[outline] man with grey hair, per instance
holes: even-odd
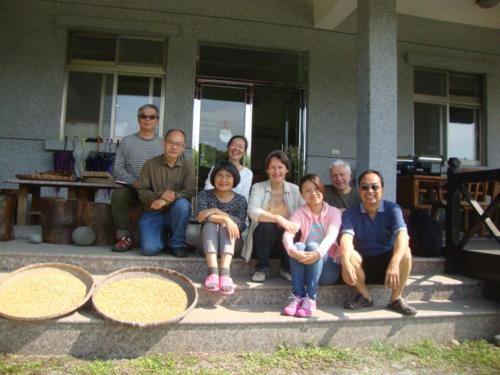
[[[332,185],[325,185],[325,201],[332,206],[344,210],[360,203],[359,195],[356,189],[350,185],[352,175],[350,165],[342,160],[338,159],[331,164],[329,168],[329,172]]]
[[[115,225],[117,241],[111,251],[120,252],[127,251],[132,249],[132,234],[129,216],[131,209],[140,206],[137,190],[139,176],[144,163],[148,160],[163,153],[163,139],[156,134],[156,129],[159,122],[159,110],[154,104],[147,104],[140,107],[137,112],[139,128],[138,132],[127,136],[123,138],[117,150],[113,170],[113,174],[116,180],[123,184],[124,186],[113,191],[111,199],[111,205],[113,220]]]

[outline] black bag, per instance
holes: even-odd
[[[67,175],[72,175],[74,171],[75,160],[73,156],[73,151],[67,151],[67,136],[65,137],[64,150],[62,151],[58,151],[54,152],[54,168],[55,172],[60,174]]]
[[[103,142],[102,138],[98,137],[95,139],[96,145],[96,151],[90,151],[86,159],[86,165],[85,170],[90,171],[94,171],[107,172],[112,173],[112,169],[114,162],[115,154],[111,152],[112,140],[110,142],[104,143],[105,151],[101,151],[101,145]]]
[[[440,222],[433,218],[423,209],[414,209],[411,213],[408,222],[408,231],[410,238],[410,246],[412,254],[416,256],[427,257],[438,257],[441,255],[442,241],[442,234]]]

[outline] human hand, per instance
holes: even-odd
[[[175,199],[175,192],[167,190],[161,195],[161,199],[163,199],[170,203],[174,201]]]
[[[132,186],[136,189],[140,188],[139,187],[139,183],[138,180],[136,180],[132,182]]]
[[[305,255],[299,262],[306,265],[310,265],[316,263],[320,258],[320,256],[319,252],[315,251],[311,251],[313,252],[306,252],[304,253]]]
[[[238,227],[231,218],[227,217],[225,221],[225,224],[229,234],[229,236],[231,240],[235,240],[239,238],[240,236],[240,232]]]
[[[158,210],[162,208],[167,205],[167,201],[161,198],[160,199],[154,200],[151,204],[150,208],[154,210]]]
[[[398,287],[400,283],[400,280],[399,263],[394,263],[396,262],[391,261],[386,271],[384,286],[387,288],[391,288],[394,289]]]
[[[346,262],[346,263],[342,265],[342,275],[344,282],[348,285],[352,286],[356,285],[357,281],[357,276],[355,268],[354,268],[350,262]]]
[[[300,228],[300,226],[299,225],[288,220],[281,216],[278,216],[277,223],[280,227],[282,227],[285,231],[289,232],[294,235],[297,233]]]

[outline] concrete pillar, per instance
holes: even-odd
[[[367,169],[375,169],[381,172],[385,181],[385,199],[395,200],[396,194],[397,125],[397,25],[396,0],[358,0],[358,92],[357,159],[356,167],[357,175]]]

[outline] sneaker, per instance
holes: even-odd
[[[290,283],[292,280],[292,278],[290,272],[288,272],[282,269],[280,269],[279,276],[289,281]]]
[[[114,252],[123,252],[127,251],[132,250],[133,246],[132,245],[132,240],[131,238],[127,236],[122,236],[113,246],[111,250]]]
[[[283,314],[289,316],[295,316],[300,306],[302,300],[303,299],[293,294],[291,294],[289,298],[289,303],[283,310]]]
[[[300,308],[297,310],[295,315],[299,317],[310,317],[315,312],[316,308],[316,300],[310,299],[310,298],[306,296],[302,301]]]
[[[251,280],[255,282],[264,282],[266,279],[266,273],[261,271],[257,271],[252,275]]]
[[[361,294],[357,294],[354,298],[353,300],[349,301],[346,300],[344,303],[344,308],[354,310],[361,309],[361,308],[373,306],[373,301],[366,298],[362,295]]]
[[[187,257],[187,253],[185,248],[183,247],[179,247],[181,248],[171,248],[169,249],[172,255],[173,255],[178,258],[182,258]]]
[[[387,305],[387,308],[395,312],[402,314],[402,315],[413,316],[417,313],[417,310],[413,307],[407,304],[405,300],[402,298],[400,298],[396,300]]]

